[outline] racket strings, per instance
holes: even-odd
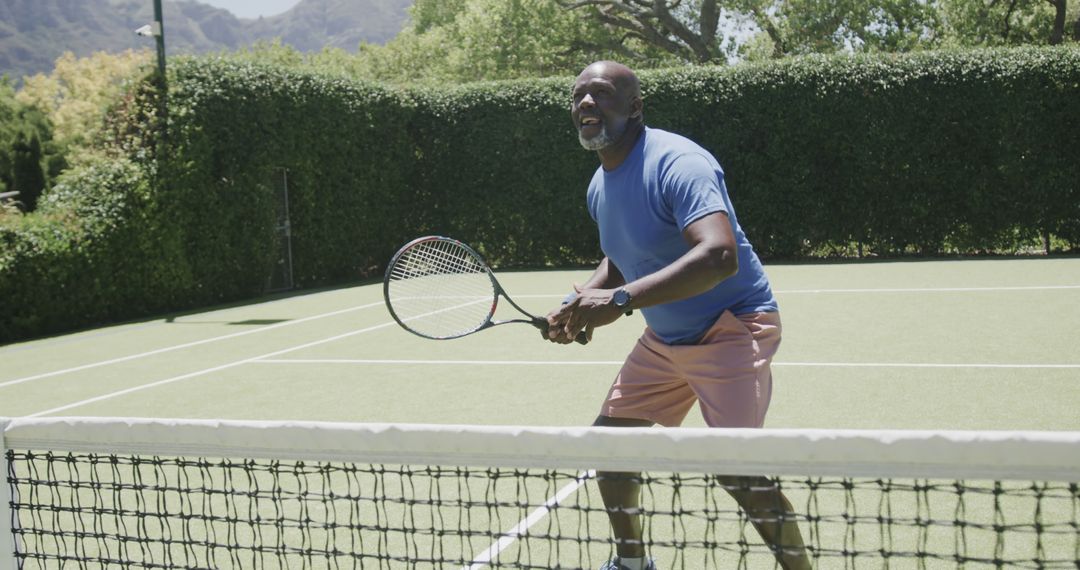
[[[389,302],[394,312],[404,326],[421,335],[436,338],[446,338],[460,336],[476,330],[488,322],[495,307],[496,292],[485,265],[470,251],[458,243],[447,240],[432,240],[418,243],[401,254],[390,269],[387,290]]]

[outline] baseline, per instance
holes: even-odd
[[[414,365],[509,365],[532,366],[621,365],[624,361],[518,361],[496,360],[448,360],[432,359],[428,360],[410,359],[282,359],[266,358],[249,360],[254,364],[306,364],[361,365],[382,365],[391,364]],[[1080,369],[1080,363],[1072,364],[1023,364],[993,363],[868,363],[846,362],[772,362],[770,366],[811,367],[856,367],[879,368],[992,368],[1015,369]]]

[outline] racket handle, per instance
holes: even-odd
[[[549,326],[546,319],[539,317],[534,317],[532,321],[533,326],[543,331],[546,337]],[[587,345],[589,342],[588,336],[584,330],[581,330],[575,338],[575,342],[582,345]]]

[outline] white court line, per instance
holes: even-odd
[[[910,293],[933,292],[981,292],[1014,291],[1057,290],[1069,290],[1080,289],[1080,285],[1063,285],[1059,286],[1024,286],[1002,287],[964,287],[942,288],[882,288],[860,289],[816,289],[794,290],[778,290],[773,292],[779,294],[806,294],[829,293]]]
[[[587,480],[595,477],[595,471],[590,471],[579,474],[574,481],[566,485],[539,507],[505,533],[486,550],[474,558],[471,564],[462,570],[478,570],[487,565],[503,551],[530,528],[545,517],[556,506],[580,488]]]
[[[91,398],[63,406],[31,414],[24,417],[37,417],[63,411],[80,406],[105,400],[168,384],[214,372],[234,367],[261,359],[271,357],[349,337],[355,335],[395,325],[393,321],[328,338],[272,352],[262,355],[236,361],[226,364],[193,372],[147,384],[141,385]]]
[[[804,289],[774,290],[774,294],[808,294],[831,293],[912,293],[935,292],[983,292],[1016,291],[1061,290],[1075,290],[1080,289],[1080,285],[1051,285],[1049,286],[1012,286],[990,287],[903,288],[852,288],[830,289]],[[523,298],[562,298],[566,295],[531,294],[533,295],[514,295],[514,299]]]
[[[391,321],[351,332],[296,346],[206,369],[163,380],[118,391],[29,415],[25,417],[34,417],[59,412],[86,404],[92,403],[120,396],[198,376],[230,368],[261,359],[275,356],[345,338],[358,334],[364,333],[392,326],[397,323]],[[429,315],[454,309],[465,305],[459,305],[419,315],[411,318],[419,318]]]
[[[410,365],[454,365],[543,366],[606,365],[622,365],[624,361],[516,361],[494,360],[429,360],[407,359],[276,359],[269,358],[249,360],[255,364],[315,364],[360,365],[397,364]],[[810,367],[854,367],[877,368],[990,368],[1013,369],[1080,369],[1080,364],[1006,364],[984,363],[864,363],[842,362],[773,362],[771,366]]]
[[[818,363],[804,362],[773,362],[772,366],[813,367],[852,367],[885,368],[895,367],[900,368],[978,368],[1001,369],[1080,369],[1080,364],[1006,364],[984,363],[857,363],[823,362]]]
[[[551,365],[605,365],[622,364],[622,361],[511,361],[489,360],[414,360],[382,359],[263,359],[252,362],[260,364],[346,364],[358,365],[379,364],[403,364],[414,365],[419,364],[442,365],[534,365],[546,366]]]
[[[354,311],[383,305],[385,303],[379,302],[288,321],[258,328],[167,347],[108,360],[91,363],[79,366],[16,379],[0,383],[1,388],[50,377],[138,359],[210,343],[268,331],[274,329]]]
[[[6,381],[0,383],[1,388],[41,379],[142,358],[210,343],[263,332],[282,327],[349,312],[383,305],[382,301],[360,306],[262,327],[253,330],[243,331],[132,355]],[[934,292],[1008,291],[1080,289],[1080,285],[1066,285],[1062,286],[993,287],[947,288],[838,289],[780,290],[774,292],[778,294],[859,293]],[[515,296],[515,298],[561,298],[565,295],[537,294]]]

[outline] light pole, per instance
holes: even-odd
[[[167,136],[166,128],[167,118],[167,86],[165,72],[165,52],[163,18],[162,0],[153,0],[154,12],[154,22],[140,27],[134,31],[138,36],[154,36],[156,40],[157,62],[157,73],[155,77],[151,77],[150,82],[157,89],[159,96],[156,102],[156,114],[160,127],[160,139],[156,145],[156,154],[160,162]]]
[[[163,13],[161,0],[154,0],[154,23],[142,26],[134,31],[138,36],[154,36],[156,41],[157,61],[157,66],[160,74],[164,79],[165,69],[165,52],[163,22]]]
[[[165,47],[164,40],[163,17],[162,0],[154,0],[154,25],[153,34],[156,38],[156,42],[158,65],[158,69],[163,79],[165,75]]]

